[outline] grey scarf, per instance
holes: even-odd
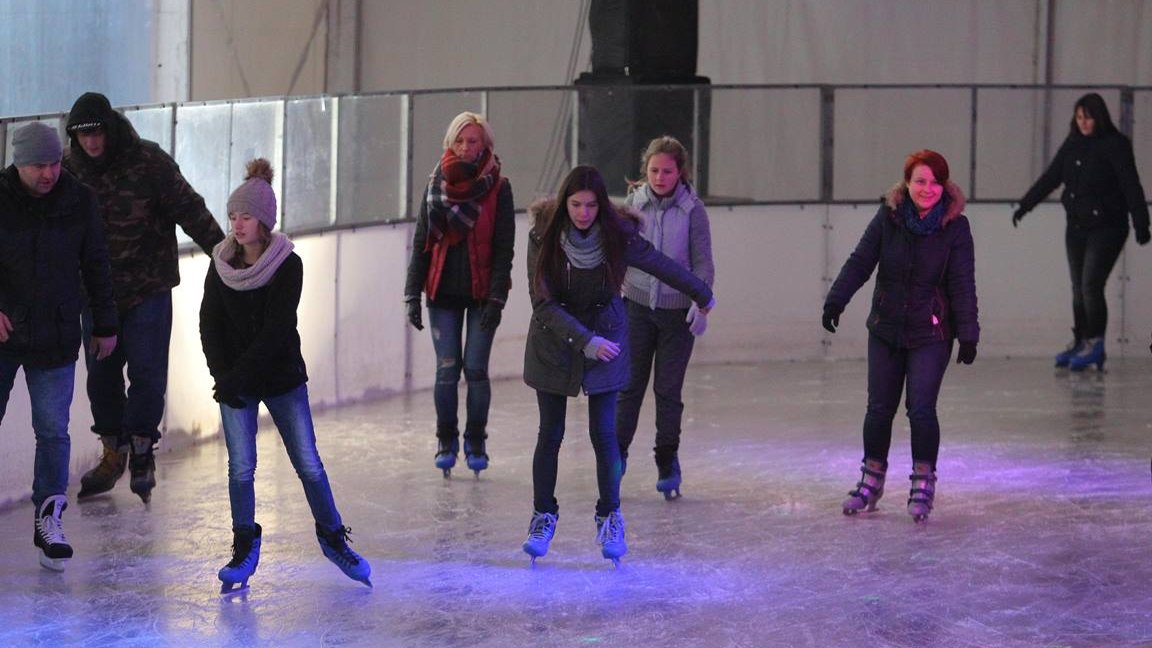
[[[288,237],[280,232],[273,232],[270,244],[254,265],[244,268],[232,267],[231,262],[242,248],[237,244],[234,234],[230,234],[214,247],[212,256],[214,265],[224,284],[233,290],[246,291],[261,288],[270,282],[283,262],[293,251],[294,245]]]
[[[602,264],[606,258],[602,242],[602,231],[598,220],[585,232],[577,231],[573,236],[569,236],[575,228],[570,225],[562,231],[560,243],[572,266],[581,269],[590,269],[595,268]]]

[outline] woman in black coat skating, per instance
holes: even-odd
[[[949,180],[949,166],[938,152],[923,149],[906,157],[903,180],[891,189],[828,293],[823,310],[823,328],[835,334],[841,312],[855,293],[878,267],[871,311],[868,317],[868,405],[863,427],[864,452],[861,479],[843,503],[844,515],[874,510],[883,493],[894,418],[906,385],[906,404],[911,431],[912,481],[907,509],[917,523],[926,520],[933,507],[940,434],[936,403],[955,339],[959,340],[958,363],[970,364],[974,361],[980,332],[974,275],[974,246],[968,219],[963,213],[965,200],[960,188]]]
[[[1107,279],[1125,245],[1130,213],[1137,244],[1144,245],[1150,241],[1149,215],[1144,192],[1138,176],[1131,141],[1115,128],[1103,98],[1098,93],[1088,93],[1076,101],[1070,132],[1051,163],[1024,196],[1012,217],[1014,226],[1043,199],[1061,184],[1064,188],[1060,198],[1067,215],[1065,242],[1072,284],[1074,326],[1072,343],[1055,357],[1055,366],[1081,371],[1094,363],[1101,371],[1106,357],[1104,344],[1108,315],[1105,293]]]

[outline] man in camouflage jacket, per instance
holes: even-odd
[[[87,389],[94,421],[93,431],[100,436],[105,449],[100,464],[82,477],[81,498],[111,490],[128,462],[131,469],[131,490],[147,502],[155,484],[153,447],[159,439],[167,383],[172,317],[171,289],[180,283],[175,225],[179,225],[206,254],[225,236],[202,198],[183,177],[174,159],[154,142],[140,138],[129,121],[113,108],[103,94],[88,92],[77,99],[68,116],[67,129],[71,146],[64,165],[96,192],[103,212],[115,296],[121,323],[120,344],[112,356],[97,362],[89,353]],[[130,387],[125,391],[124,368]]]

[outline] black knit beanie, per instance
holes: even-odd
[[[80,96],[74,104],[68,115],[66,130],[70,136],[79,131],[87,131],[107,126],[112,116],[113,110],[107,97],[99,93],[89,92]]]

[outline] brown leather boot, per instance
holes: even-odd
[[[112,489],[117,481],[124,472],[127,464],[128,454],[128,446],[120,446],[118,436],[101,436],[101,440],[104,447],[100,463],[81,477],[81,489],[77,497],[81,499],[103,493]]]

